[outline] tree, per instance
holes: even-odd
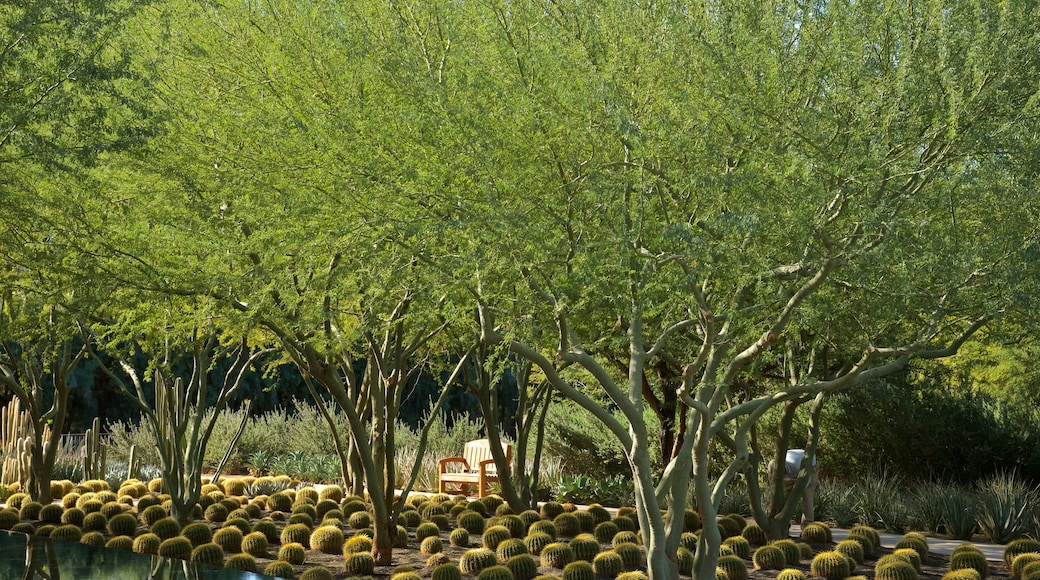
[[[532,3],[489,4],[467,15],[473,27],[454,29],[443,89],[419,105],[445,121],[442,164],[448,166],[476,142],[486,154],[466,165],[472,181],[486,186],[458,192],[435,210],[470,224],[471,271],[478,280],[484,342],[530,360],[563,392],[593,413],[624,445],[633,469],[640,520],[654,577],[672,577],[682,519],[660,517],[663,506],[673,514],[685,504],[689,483],[704,521],[712,521],[725,485],[754,464],[747,437],[760,416],[772,406],[816,399],[820,394],[847,389],[903,368],[912,359],[951,356],[975,332],[1009,306],[1011,270],[1032,267],[1019,259],[1036,238],[1029,219],[1037,210],[1027,182],[1036,171],[1007,161],[1036,150],[1030,138],[1007,130],[1036,116],[1036,38],[1025,23],[1035,16],[1035,6],[930,3],[912,7],[754,4],[700,11],[674,4],[598,7]],[[646,458],[650,429],[642,420],[644,380],[656,360],[681,361],[680,400],[689,408],[679,451],[656,481]],[[555,371],[559,361],[579,368],[631,422],[626,430],[596,401]],[[710,480],[709,442],[718,436],[728,441],[736,455],[717,481]],[[712,574],[718,538],[713,526],[706,526],[698,549],[697,576]],[[615,372],[618,351],[627,352],[624,375]],[[491,95],[509,95],[484,109]],[[776,535],[779,518],[764,523]],[[1009,224],[997,232],[988,223]]]

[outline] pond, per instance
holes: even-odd
[[[4,531],[0,531],[0,580],[17,580],[37,578],[55,580],[88,580],[92,579],[123,580],[153,579],[158,580],[272,580],[269,576],[224,568],[93,546],[77,543]]]

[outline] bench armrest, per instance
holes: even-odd
[[[494,459],[487,459],[489,460],[484,460],[479,463],[479,471],[484,474],[491,473],[497,475],[497,467]]]
[[[441,473],[446,473],[447,466],[453,464],[461,464],[465,471],[471,471],[470,467],[467,461],[462,457],[450,457],[438,460],[440,474]]]

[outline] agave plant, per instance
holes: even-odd
[[[1020,479],[1014,471],[996,474],[980,483],[978,489],[978,526],[991,542],[1003,544],[1022,536],[1031,527],[1033,515],[1031,508],[1040,498],[1037,488],[1029,486]]]
[[[970,540],[976,530],[977,513],[976,504],[974,495],[967,489],[957,486],[951,486],[945,490],[942,500],[942,525],[947,535],[954,539],[963,540]]]

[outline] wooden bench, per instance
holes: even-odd
[[[483,439],[466,442],[462,457],[450,457],[439,460],[439,493],[449,493],[448,486],[457,487],[457,493],[467,493],[467,489],[476,485],[478,497],[485,497],[490,491],[490,485],[499,481],[496,465],[492,456],[489,440]],[[506,460],[510,462],[511,454],[511,445],[502,445]]]

